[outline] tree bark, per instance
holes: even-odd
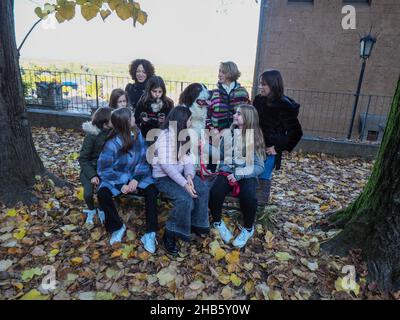
[[[0,200],[8,204],[21,200],[25,202],[33,200],[31,197],[30,187],[34,183],[36,175],[41,175],[45,173],[44,167],[35,149],[26,110],[26,106],[24,101],[22,81],[20,73],[19,62],[19,58],[16,45],[13,9],[14,5],[14,0],[0,0],[0,124]]]
[[[344,226],[343,230],[333,239],[323,244],[322,248],[333,254],[346,255],[350,249],[361,248],[363,256],[367,263],[369,272],[368,277],[370,282],[376,282],[382,290],[388,292],[400,289],[400,78],[388,118],[383,140],[374,165],[371,176],[363,192],[352,205],[329,218],[335,224]]]

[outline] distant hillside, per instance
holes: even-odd
[[[37,67],[42,67],[51,70],[80,73],[89,73],[103,75],[107,75],[127,77],[129,76],[128,69],[129,64],[104,62],[106,63],[96,63],[59,61],[53,60],[49,61],[28,59],[21,59],[21,66],[27,69],[33,69]],[[166,80],[193,82],[199,82],[213,84],[217,82],[218,66],[192,66],[156,65],[156,72]],[[251,66],[239,66],[242,73],[242,75],[239,81],[244,85],[251,86],[253,79],[254,68]]]

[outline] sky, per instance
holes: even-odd
[[[78,8],[75,19],[61,24],[54,23],[55,28],[49,28],[51,21],[38,25],[22,48],[21,59],[61,60],[83,62],[104,62],[127,63],[136,58],[147,58],[155,64],[178,65],[218,66],[219,62],[228,60],[235,61],[239,66],[253,66],[255,61],[259,16],[259,4],[254,0],[138,0],[142,9],[149,14],[148,22],[143,26],[138,23],[135,29],[130,20],[122,21],[114,14],[104,22],[99,16],[88,22],[82,18]],[[51,0],[15,0],[15,17],[17,44],[21,43],[22,39],[37,19],[34,8],[47,2],[55,3]]]

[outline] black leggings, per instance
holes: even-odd
[[[239,180],[240,190],[239,198],[240,208],[243,215],[243,219],[244,227],[249,229],[252,228],[255,220],[257,207],[257,200],[255,195],[257,182],[256,178],[244,178],[246,179]],[[221,221],[223,203],[227,195],[232,191],[232,187],[229,185],[227,177],[219,175],[213,185],[210,191],[209,204],[210,211],[214,222],[218,222]]]
[[[114,203],[113,198],[111,191],[107,188],[101,188],[97,193],[101,209],[105,212],[105,227],[108,232],[113,232],[120,229],[123,224],[123,222],[119,215]],[[145,200],[146,228],[146,232],[156,232],[158,229],[158,225],[157,200],[158,190],[153,183],[145,189],[141,190],[144,194]]]

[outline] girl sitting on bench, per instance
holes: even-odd
[[[158,229],[157,224],[157,210],[156,205],[158,192],[153,182],[150,167],[146,160],[146,153],[147,149],[145,141],[135,124],[135,120],[131,112],[128,108],[120,108],[113,111],[111,117],[113,128],[101,154],[98,161],[98,174],[100,178],[100,184],[98,190],[98,196],[101,208],[105,211],[105,229],[112,234],[110,241],[111,245],[122,240],[126,227],[119,215],[113,201],[113,197],[122,194],[134,193],[139,189],[143,190],[145,198],[145,210],[146,216],[147,232],[142,238],[146,251],[155,252],[155,233]]]
[[[241,229],[241,233],[236,237],[232,243],[234,247],[241,248],[245,245],[254,232],[254,225],[256,214],[257,204],[256,193],[257,177],[263,173],[264,169],[265,148],[262,132],[259,126],[259,120],[257,111],[252,105],[240,105],[233,117],[233,123],[231,127],[231,131],[224,134],[221,144],[221,153],[226,150],[219,165],[218,175],[210,191],[209,207],[213,220],[213,225],[218,231],[224,242],[228,243],[234,237],[221,218],[223,203],[226,197],[232,190],[239,191],[238,197],[239,197],[240,208],[243,215],[244,225]],[[244,150],[252,150],[254,153],[248,162],[248,156]],[[246,134],[250,133],[250,139],[246,139]],[[236,141],[241,138],[241,144]]]
[[[172,109],[161,128],[162,132],[159,136],[155,144],[155,157],[153,161],[153,176],[156,180],[156,185],[160,192],[164,193],[166,197],[172,201],[173,207],[169,214],[166,224],[164,236],[163,240],[166,251],[170,254],[175,256],[178,252],[176,245],[176,239],[179,238],[185,241],[190,241],[192,232],[200,235],[209,233],[208,200],[209,193],[207,187],[195,174],[194,156],[182,150],[191,145],[185,134],[186,141],[180,141],[181,136],[186,132],[182,131],[191,127],[191,113],[190,109],[184,106],[178,106]]]

